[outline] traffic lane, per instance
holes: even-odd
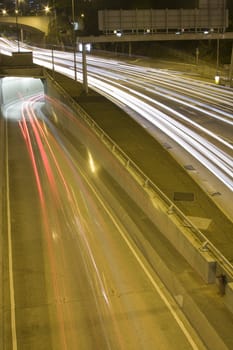
[[[63,225],[61,223],[66,223],[64,228],[64,232],[67,232],[67,222],[61,214],[64,212],[60,210],[60,204],[57,208],[55,205],[57,197],[57,193],[56,188],[53,187],[55,183],[49,178],[49,187],[48,196],[46,190],[43,196],[44,200],[42,202],[42,194],[39,190],[40,197],[42,216],[40,220],[43,224],[44,228],[43,233],[46,238],[44,244],[46,246],[47,254],[45,254],[45,266],[49,266],[49,272],[46,278],[47,286],[46,290],[48,295],[47,297],[49,306],[48,308],[50,317],[53,320],[50,325],[53,341],[52,343],[63,348],[66,346],[66,337],[64,329],[64,323],[69,324],[70,316],[69,310],[67,314],[60,305],[67,300],[66,299],[61,291],[63,291],[66,285],[66,282],[64,282],[63,273],[59,274],[56,269],[56,257],[54,257],[51,240],[57,242],[59,239],[59,227]],[[19,322],[17,317],[17,324],[20,330],[18,333],[18,340],[20,344],[24,344],[29,341],[27,337],[26,333],[30,334],[30,346],[34,347],[33,346],[33,341],[35,341],[34,335],[29,330],[28,324],[24,323],[22,328]],[[45,154],[42,153],[41,144],[38,140],[38,134],[31,143],[32,145],[36,144],[40,145],[38,154],[43,155],[43,159],[40,163],[40,167],[45,163],[47,167],[44,172],[46,173],[45,179],[48,175],[48,162],[46,161]],[[23,321],[26,317],[29,323],[32,321],[30,316],[30,312],[27,313],[23,311],[19,316]],[[58,263],[61,263],[63,255],[59,248],[57,256]],[[75,254],[75,261],[70,261],[72,262],[67,265],[67,269],[69,272],[70,266],[76,266],[77,259]],[[21,129],[23,137],[25,137],[26,126],[24,124],[24,129],[21,124]],[[86,264],[92,266],[88,270],[88,276],[91,275],[91,269],[94,263],[90,263]],[[49,205],[43,208],[44,203],[49,203],[49,198],[51,202],[51,197],[52,199],[51,206]],[[99,287],[102,294],[100,294],[101,298],[103,297],[102,282]],[[34,126],[32,126],[33,132],[29,131],[29,134],[36,135],[35,131]],[[86,297],[86,292],[87,288],[85,287],[81,299],[84,294]],[[53,227],[52,232],[49,231],[45,233],[48,228]],[[54,213],[50,209],[51,207],[56,208]],[[71,272],[71,278],[73,281],[74,272]],[[72,292],[72,301],[77,296],[76,291],[73,299]],[[40,183],[46,183],[46,181],[41,179]],[[57,164],[53,172],[56,173],[57,169]],[[58,223],[60,218],[61,224],[57,226],[57,221]],[[73,343],[75,343],[74,338],[70,337]],[[30,298],[27,298],[28,302],[30,306]],[[88,299],[88,308],[91,304]],[[64,185],[63,179],[61,179],[61,183]],[[80,280],[80,272],[77,279]],[[58,175],[56,180],[60,180]],[[29,290],[33,291],[33,288],[29,288]],[[58,337],[57,331],[61,337]],[[40,340],[41,342],[43,338],[41,336]],[[88,261],[89,253],[86,260]],[[96,315],[95,322],[98,317]],[[99,329],[98,331],[98,339],[99,337]],[[106,335],[102,339],[106,339]],[[92,261],[89,257],[89,261],[93,262]],[[99,310],[97,315],[100,315]],[[29,140],[27,138],[27,145]],[[75,221],[76,225],[77,225],[77,220]],[[94,306],[97,305],[95,301]],[[27,310],[30,309],[28,305]],[[91,313],[93,308],[91,306]],[[86,319],[86,312],[85,314],[85,321]],[[66,313],[67,317],[63,315]],[[71,234],[74,232],[71,230]],[[17,306],[18,304],[18,298],[17,300]],[[106,334],[105,330],[103,334]],[[35,151],[35,156],[37,153]],[[97,295],[99,295],[97,290]],[[109,330],[110,334],[112,332]],[[66,293],[63,294],[66,296]],[[83,324],[80,326],[83,327]],[[21,334],[24,333],[24,336]],[[42,178],[43,176],[39,176]],[[76,327],[75,332],[76,334]],[[38,181],[37,184],[38,187]],[[93,291],[92,294],[93,297]]]
[[[56,230],[56,246],[53,250],[56,255],[55,259],[57,268],[64,270],[56,274],[64,277],[64,283],[61,282],[65,300],[70,310],[66,312],[71,315],[72,324],[76,323],[76,327],[69,331],[77,335],[77,321],[76,311],[72,317],[72,310],[76,310],[72,300],[82,300],[82,293],[80,296],[80,271],[78,271],[77,256],[81,252],[87,276],[87,285],[82,281],[85,287],[84,291],[92,290],[91,297],[87,301],[91,308],[89,316],[97,326],[93,329],[86,329],[84,338],[79,337],[77,341],[85,342],[88,333],[88,341],[99,342],[102,347],[104,339],[108,343],[117,348],[124,342],[129,343],[129,333],[126,329],[131,329],[132,348],[135,348],[135,328],[126,320],[127,325],[122,326],[123,321],[118,318],[118,307],[122,308],[122,303],[118,306],[118,298],[113,294],[116,289],[116,295],[132,294],[130,299],[133,303],[130,313],[141,304],[146,304],[145,317],[143,321],[144,327],[148,315],[148,311],[154,308],[153,290],[149,287],[141,287],[148,283],[144,274],[135,280],[135,269],[138,269],[133,258],[131,267],[128,248],[123,241],[123,246],[118,247],[119,235],[118,226],[109,211],[105,213],[107,206],[102,204],[102,209],[99,203],[95,208],[95,201],[91,198],[93,190],[95,198],[97,194],[94,188],[90,190],[90,183],[86,188],[79,177],[80,167],[79,161],[74,180],[70,176],[70,171],[64,169],[65,161],[64,155],[60,152],[58,156],[63,158],[55,163],[62,165],[62,173],[66,174],[66,184],[72,187],[72,193],[76,192],[69,204],[75,202],[67,208],[61,206],[65,201],[60,202],[60,211],[58,216],[56,209],[54,216],[52,227],[57,223]],[[158,340],[168,346],[174,336],[167,331],[163,334],[154,336],[155,329],[161,328],[161,320],[157,320],[158,314],[153,317],[149,317],[149,323],[145,334],[140,337],[152,344],[157,344]],[[61,212],[66,213],[72,213],[68,224],[62,217]],[[120,273],[120,285],[110,282],[114,275],[118,277]],[[160,304],[168,318],[172,318],[170,313]],[[132,323],[139,322],[138,329],[141,328],[141,318]],[[70,260],[67,264],[67,268],[60,262]],[[60,190],[58,186],[58,192],[67,192],[67,189]],[[186,348],[186,343],[181,335],[184,348]],[[73,240],[78,240],[76,249]],[[57,171],[57,165],[53,170],[54,175]],[[69,340],[73,338],[69,335],[65,337]],[[53,216],[49,213],[50,222]],[[51,203],[55,207],[54,198]],[[182,333],[177,330],[178,337]],[[155,300],[160,299],[155,294]],[[80,315],[79,304],[77,312]],[[70,165],[70,158],[66,164]],[[113,243],[108,242],[111,237]],[[83,317],[87,317],[86,310]],[[53,191],[44,191],[48,194]],[[71,220],[73,215],[76,220]],[[116,231],[116,237],[112,236]],[[78,328],[83,326],[82,321],[79,327]],[[65,310],[62,314],[67,315]],[[49,142],[50,148],[53,144]],[[48,210],[53,207],[49,205]],[[50,202],[46,199],[46,204]],[[97,199],[102,203],[102,199]],[[84,204],[79,205],[84,200]],[[137,275],[142,274],[138,271]],[[113,244],[117,246],[112,248]],[[134,301],[134,292],[136,296]]]
[[[232,111],[232,91],[221,86],[217,86],[213,84],[205,83],[185,77],[181,76],[179,72],[168,72],[167,70],[155,69],[136,65],[131,63],[109,59],[90,56],[87,60],[90,71],[94,71],[98,70],[100,72],[100,76],[108,74],[110,71],[119,76],[121,80],[123,75],[131,80],[135,80],[136,84],[140,79],[141,83],[146,82],[150,84],[150,86],[163,86],[168,91],[177,93],[178,90],[184,95],[190,96],[190,91],[192,91],[191,98],[195,94],[199,100],[206,99],[208,97],[212,105],[219,104],[224,109]],[[58,68],[60,64],[72,67],[73,55],[65,52],[53,51],[55,61]],[[48,60],[48,56],[51,57],[51,50],[40,49],[32,47],[35,57],[41,58],[40,62],[43,64],[43,59]],[[76,58],[79,65],[81,62],[81,55],[77,53]],[[192,88],[193,89],[187,88],[187,82]],[[12,46],[12,44],[9,40],[7,45]]]
[[[222,129],[223,134],[226,131],[227,135],[223,135],[224,139],[230,140],[229,126],[232,127],[232,93],[225,89],[201,84],[191,80],[185,81],[185,79],[181,80],[183,84],[186,83],[185,90],[189,93],[185,95],[183,90],[179,92],[173,88],[177,86],[173,80],[169,81],[167,75],[165,75],[167,83],[165,87],[161,87],[160,80],[154,80],[152,76],[155,76],[163,82],[164,76],[163,72],[153,74],[153,72],[147,76],[134,73],[134,69],[129,67],[116,70],[116,64],[114,65],[112,70],[106,70],[105,66],[99,67],[97,63],[94,69],[91,65],[90,74],[92,76],[99,76],[101,80],[113,82],[117,85],[121,84],[122,88],[124,87],[131,90],[131,92],[136,91],[142,94],[141,95],[148,96],[152,98],[158,109],[164,109],[168,106],[184,114],[193,120],[197,119],[200,124],[204,123],[211,131],[211,126],[219,135],[219,125],[226,123],[226,127]],[[222,106],[223,101],[226,100],[226,104],[229,108],[229,111],[225,110],[227,108]],[[200,90],[196,97],[195,92],[199,88]],[[214,118],[214,123],[208,123],[213,120]],[[128,73],[132,69],[132,74]],[[162,101],[163,106],[159,106]],[[187,89],[187,84],[189,85],[189,89]],[[210,91],[210,98],[208,94]]]
[[[168,114],[175,120],[205,136],[205,138],[211,140],[215,137],[215,141],[223,150],[229,148],[229,145],[224,145],[219,138],[229,143],[232,141],[233,121],[232,123],[233,114],[225,112],[220,109],[213,109],[212,105],[207,104],[200,104],[199,101],[192,98],[184,100],[173,96],[168,90],[162,94],[158,93],[157,88],[158,87],[149,89],[143,82],[137,83],[139,82],[124,80],[121,76],[121,80],[115,78],[114,74],[107,78],[102,76],[99,79],[112,85],[114,80],[115,87],[140,99],[143,103],[147,103],[163,113]],[[94,76],[97,77],[96,73]]]
[[[91,64],[89,73],[92,77],[97,75],[108,80],[111,75],[111,84],[114,79],[118,84],[120,80],[125,87],[131,82],[131,89],[135,89],[135,91],[139,91],[143,88],[143,93],[156,99],[157,101],[164,100],[164,109],[171,99],[173,107],[177,103],[176,110],[185,110],[185,114],[192,118],[196,115],[202,114],[205,116],[204,121],[205,125],[209,115],[210,116],[216,119],[225,120],[231,122],[231,116],[233,115],[228,113],[232,110],[232,103],[227,100],[233,96],[226,97],[226,93],[231,94],[227,89],[223,91],[217,87],[206,84],[198,83],[189,79],[188,83],[190,86],[189,90],[184,84],[184,79],[177,78],[177,75],[160,72],[153,73],[152,71],[145,77],[138,68],[127,66],[125,68],[123,64],[109,62],[100,67],[98,61],[93,65],[92,60],[90,60]],[[182,86],[181,93],[189,92],[185,96],[178,93],[173,87],[177,87],[175,81],[180,80],[178,86]],[[228,135],[223,136],[225,140],[230,140],[228,129],[223,128],[222,132],[227,132]],[[226,104],[229,108],[229,112],[225,111],[226,105],[223,109],[222,104],[225,98],[226,100]],[[67,66],[67,62],[61,59],[56,62]],[[166,81],[165,87],[159,86]],[[194,97],[197,89],[198,93],[195,99]],[[218,126],[213,128],[219,132]],[[153,80],[155,76],[157,80]],[[218,111],[218,103],[220,103]],[[122,77],[124,73],[125,78]]]
[[[146,89],[155,89],[165,95],[170,94],[174,96],[179,96],[180,99],[185,99],[185,96],[192,99],[196,96],[197,101],[209,102],[212,106],[218,106],[224,110],[231,112],[232,110],[232,92],[228,89],[211,84],[200,82],[195,80],[182,77],[178,72],[170,72],[159,69],[152,69],[118,61],[117,60],[100,58],[91,56],[87,57],[88,71],[91,75],[97,73],[100,77],[112,75],[113,78],[119,80],[124,79],[132,82],[138,86],[138,81]],[[54,61],[58,67],[59,65],[73,67],[73,54],[58,52],[54,51]],[[39,50],[34,50],[35,57],[47,60],[47,55],[51,56],[51,51]],[[76,57],[78,66],[81,64],[81,57],[78,53]],[[189,88],[186,87],[188,82]]]
[[[185,77],[181,76],[179,72],[170,72],[159,69],[152,69],[122,62],[119,62],[115,60],[105,60],[98,58],[94,59],[90,57],[87,61],[89,65],[89,69],[90,73],[99,73],[100,77],[112,75],[112,77],[121,80],[130,81],[137,86],[139,82],[146,89],[155,89],[159,93],[167,94],[178,97],[182,100],[187,98],[194,99],[204,102],[209,102],[210,105],[219,107],[232,112],[232,90],[212,84],[205,83]]]
[[[167,92],[172,95],[180,98],[185,100],[187,98],[194,99],[198,101],[203,103],[207,103],[213,106],[218,106],[222,109],[232,111],[232,91],[228,88],[221,86],[216,86],[215,84],[205,83],[197,80],[191,79],[187,77],[181,76],[179,72],[172,72],[161,70],[155,70],[149,69],[144,74],[145,78],[142,80],[147,81],[147,87],[153,87],[161,91]]]
[[[18,121],[7,120],[8,126],[8,139],[9,157],[8,161],[9,167],[9,178],[10,206],[11,218],[10,216],[11,228],[13,264],[14,287],[16,326],[17,339],[19,348],[35,348],[37,347],[51,349],[52,345],[50,329],[47,288],[46,284],[47,268],[44,259],[43,236],[43,230],[41,224],[41,219],[40,208],[38,204],[38,195],[30,160],[19,129]],[[7,298],[10,292],[9,281],[5,276],[4,291],[4,298],[5,302],[4,309],[4,349],[12,349],[12,333],[10,316],[12,312],[10,302]],[[7,256],[5,256],[5,269],[4,274],[8,277],[8,269]],[[5,236],[5,247],[4,251],[7,255],[7,242]]]
[[[122,107],[126,106],[140,115],[141,119],[148,121],[153,125],[154,125],[165,135],[175,142],[194,157],[210,171],[227,187],[231,190],[233,188],[232,175],[232,169],[231,159],[226,153],[226,155],[214,145],[208,143],[202,135],[199,136],[197,132],[191,130],[182,124],[183,119],[187,121],[188,118],[165,106],[166,113],[160,111],[154,107],[155,102],[153,100],[143,96],[131,90],[127,90],[119,84],[116,86],[112,86],[107,82],[93,79],[91,84],[95,84],[96,90],[104,90],[107,96],[111,97],[116,103],[121,103]],[[221,141],[230,148],[232,147],[217,136],[205,130],[205,132],[215,140]],[[177,122],[170,115],[170,113],[178,115],[181,121]],[[195,125],[199,132],[203,133],[204,129],[197,125]]]

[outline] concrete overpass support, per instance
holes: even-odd
[[[0,79],[0,105],[4,104],[3,103],[2,87],[2,83],[3,79],[1,77]]]
[[[230,66],[229,79],[230,83],[230,87],[232,87],[233,85],[232,78],[233,80],[233,44],[232,46],[231,61]]]

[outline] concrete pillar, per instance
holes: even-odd
[[[24,40],[24,34],[22,26],[20,29],[20,41],[23,42]]]
[[[88,88],[87,71],[86,54],[86,46],[83,42],[82,45],[82,59],[83,75],[83,87],[86,94],[88,94]]]
[[[0,78],[0,104],[3,105],[4,104],[2,90],[2,82],[3,78]]]
[[[132,44],[133,43],[129,42],[129,57],[131,57],[132,53]]]
[[[230,87],[232,87],[233,85],[232,81],[233,75],[233,44],[232,46],[231,61],[229,75]]]
[[[220,42],[218,38],[217,41],[217,45],[216,60],[216,75],[218,73],[219,67],[219,52]]]

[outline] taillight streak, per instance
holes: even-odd
[[[51,229],[50,228],[48,216],[45,203],[45,198],[43,192],[38,169],[36,162],[35,156],[33,150],[32,143],[29,130],[27,125],[25,113],[25,104],[23,104],[22,113],[22,118],[19,122],[20,129],[22,133],[24,139],[30,156],[36,180],[37,187],[41,204],[42,214],[45,231],[45,236],[47,244],[48,250],[48,255],[50,263],[52,283],[53,287],[54,287],[55,299],[58,300],[60,299],[60,295],[58,283],[57,276],[56,260],[54,254],[52,238],[50,233]],[[63,346],[63,349],[67,350],[67,345],[64,327],[64,320],[63,311],[58,302],[56,305],[59,327],[61,331],[59,332]],[[39,135],[33,122],[30,116],[30,112],[28,108],[26,108],[26,112],[28,115],[32,128],[37,140],[38,147],[40,148],[41,155],[43,160],[45,152],[41,141]],[[46,165],[48,161],[47,159]]]

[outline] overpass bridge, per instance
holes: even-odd
[[[46,35],[48,34],[48,30],[49,26],[50,18],[49,16],[3,16],[1,17],[0,18],[0,24],[6,24],[20,26],[18,27],[26,29],[35,30],[43,33]]]
[[[84,36],[78,38],[78,42],[85,44],[88,43],[96,43],[119,42],[129,42],[152,41],[169,41],[202,40],[233,40],[233,32],[226,32],[222,33],[216,32],[211,32],[205,31],[207,32],[198,32],[194,33],[190,32],[162,33],[156,33],[134,34],[125,34],[120,35],[114,34],[95,36]]]
[[[233,32],[226,32],[222,33],[218,32],[198,32],[194,33],[188,32],[182,33],[178,33],[159,33],[139,34],[133,33],[135,34],[116,35],[108,34],[110,35],[90,36],[85,36],[77,38],[77,44],[79,43],[85,48],[85,45],[89,43],[95,44],[96,43],[109,43],[107,42],[115,43],[119,43],[124,42],[129,43],[129,56],[131,56],[131,43],[133,42],[166,41],[184,41],[191,40],[189,41],[212,40],[217,40],[217,60],[219,60],[219,40],[233,40]],[[85,92],[88,92],[87,80],[86,57],[86,50],[87,49],[82,49],[83,78],[83,83]],[[233,48],[232,51],[232,55],[230,67],[230,81],[232,80],[233,70]]]

